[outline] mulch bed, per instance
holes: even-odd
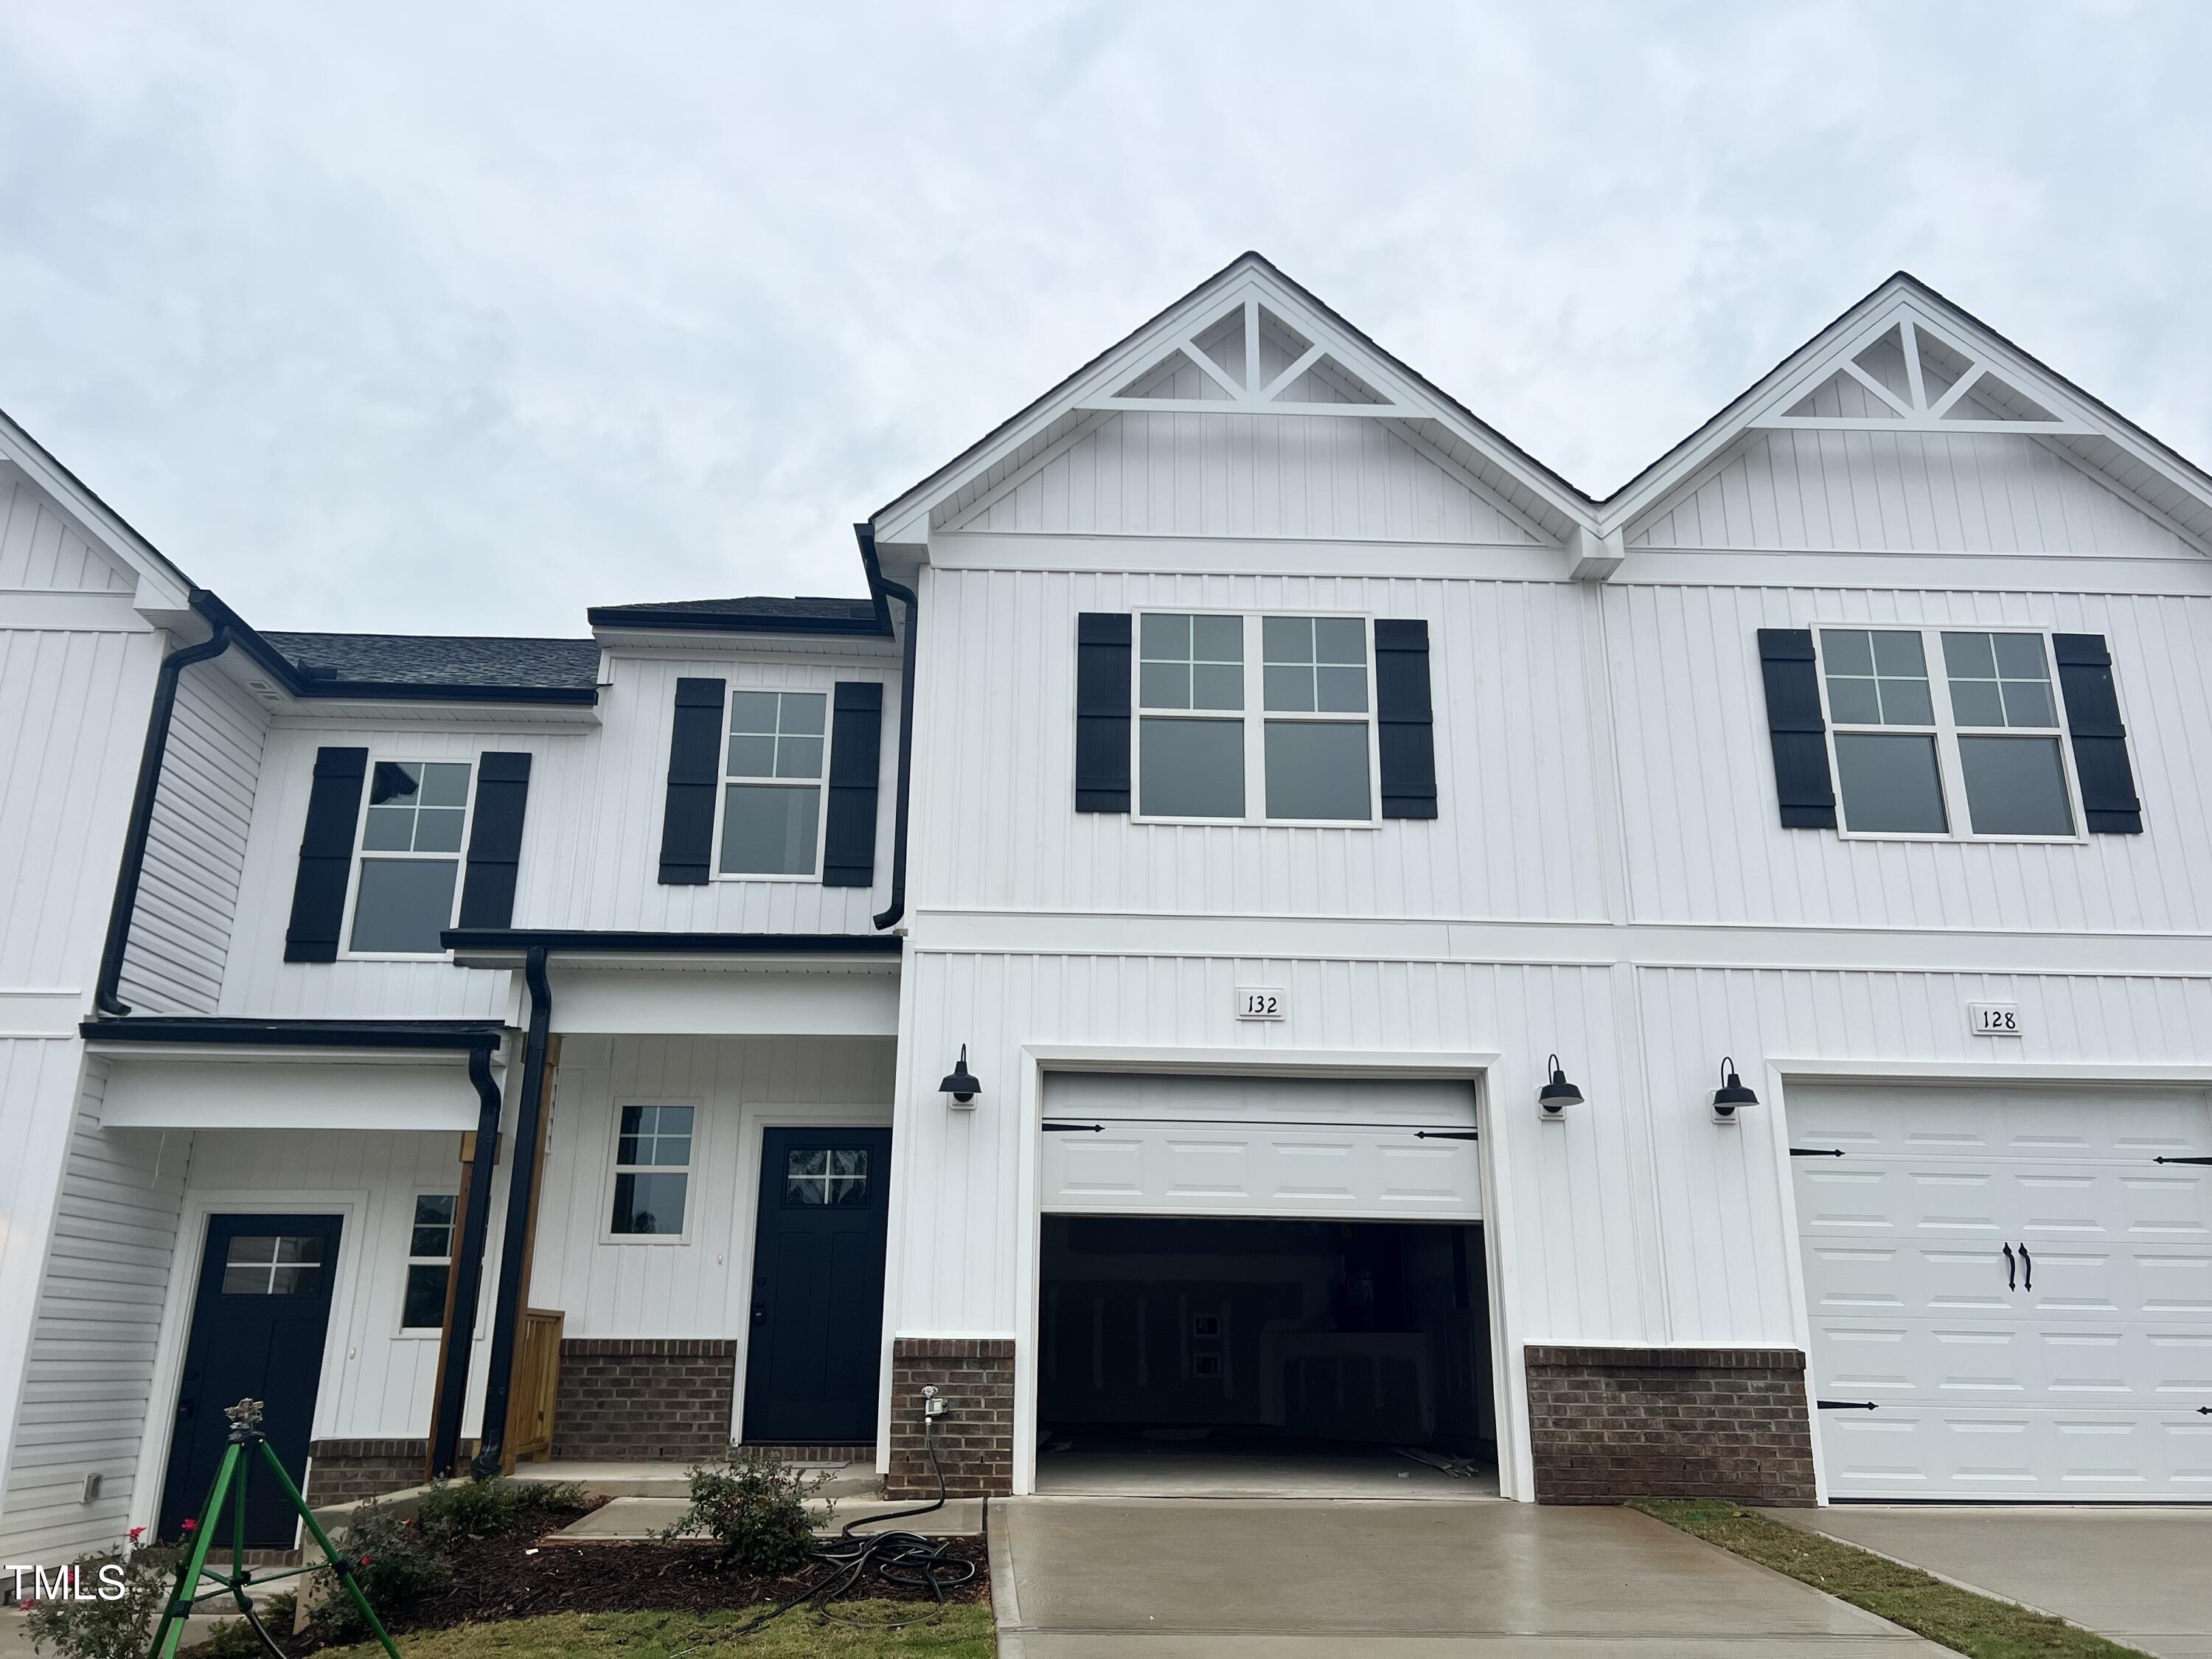
[[[742,1609],[795,1597],[828,1571],[818,1564],[786,1577],[763,1577],[718,1567],[711,1545],[629,1542],[542,1544],[542,1539],[600,1506],[600,1499],[574,1508],[528,1512],[505,1532],[466,1539],[444,1552],[455,1571],[451,1584],[403,1608],[377,1610],[393,1633],[568,1613],[673,1611],[696,1613]],[[975,1562],[975,1578],[945,1593],[949,1604],[979,1603],[989,1601],[988,1558],[981,1536],[947,1540],[946,1559]],[[851,1596],[870,1600],[933,1602],[927,1587],[905,1587],[871,1576],[854,1587]],[[289,1655],[307,1655],[325,1645],[311,1632],[278,1638]]]

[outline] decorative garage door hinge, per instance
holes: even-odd
[[[1868,1401],[1850,1401],[1824,1400],[1816,1400],[1815,1404],[1817,1410],[1851,1410],[1861,1409],[1871,1411],[1878,1408],[1878,1402]]]
[[[1086,1123],[1064,1121],[1045,1121],[1041,1127],[1045,1132],[1058,1133],[1103,1133],[1103,1124],[1095,1122]]]
[[[1416,1131],[1416,1139],[1441,1139],[1474,1141],[1480,1139],[1479,1132],[1471,1130],[1424,1130]]]
[[[1791,1157],[1827,1157],[1840,1158],[1846,1155],[1843,1149],[1792,1147],[1788,1150]]]
[[[2154,1157],[2154,1163],[2160,1164],[2177,1164],[2212,1165],[2212,1156],[2160,1156]]]

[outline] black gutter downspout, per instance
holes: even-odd
[[[184,668],[222,655],[232,644],[228,621],[217,620],[211,637],[200,644],[177,648],[165,655],[159,670],[95,989],[94,1012],[122,1016],[132,1012],[119,998],[119,982],[142,878],[151,821],[173,714],[179,680]],[[201,594],[196,590],[191,598],[194,609],[198,611]]]
[[[905,613],[905,632],[902,651],[900,732],[891,886],[888,908],[872,917],[872,924],[878,931],[893,927],[902,919],[904,911],[913,739],[912,736],[918,637],[918,600],[913,590],[883,575],[876,556],[872,526],[863,523],[854,526],[872,586],[902,601]]]
[[[471,1364],[501,1114],[501,1097],[490,1069],[495,1038],[468,1050],[468,1074],[479,1096],[480,1113],[462,1235],[453,1261],[450,1322],[437,1389],[437,1438],[432,1449],[430,1473],[434,1479],[449,1478],[456,1462]]]
[[[524,973],[532,1000],[509,1174],[509,1186],[478,1455],[471,1464],[471,1474],[481,1480],[501,1473],[514,1353],[524,1291],[522,1279],[532,1217],[534,1176],[544,1116],[542,1107],[552,1001],[547,974],[547,949],[537,945],[526,951]]]

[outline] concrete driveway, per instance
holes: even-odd
[[[1776,1518],[1878,1552],[1956,1582],[2052,1613],[2162,1659],[2212,1659],[2212,1509],[2141,1509],[2119,1507],[1851,1506],[1770,1511]]]
[[[1041,1498],[993,1501],[988,1513],[1001,1659],[1680,1659],[1715,1655],[1766,1659],[1910,1659],[1948,1651],[1859,1610],[1626,1510],[1468,1503]]]

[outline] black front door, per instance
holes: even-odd
[[[230,1425],[223,1411],[246,1396],[265,1401],[264,1432],[295,1485],[302,1481],[314,1413],[339,1242],[341,1217],[324,1214],[220,1214],[211,1216],[186,1349],[158,1531],[164,1540],[178,1537],[183,1519],[198,1515],[226,1447]],[[264,1468],[248,1483],[247,1543],[253,1547],[289,1548],[295,1539],[295,1514]]]
[[[743,1437],[750,1443],[867,1444],[875,1440],[887,1225],[890,1131],[886,1129],[768,1129],[764,1131]]]

